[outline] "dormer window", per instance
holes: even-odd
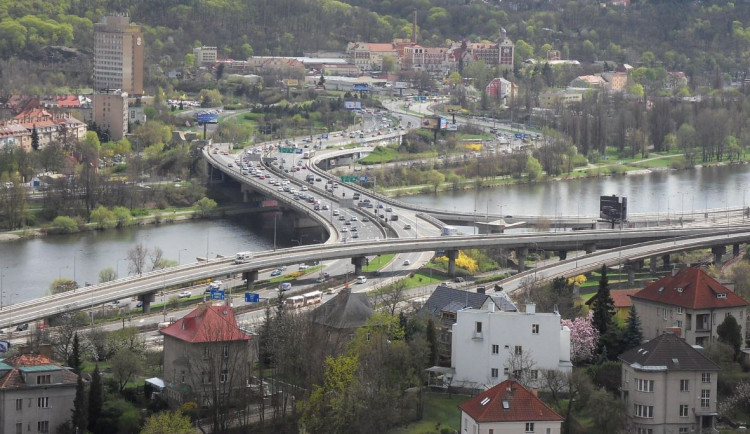
[[[717,299],[725,299],[727,298],[727,294],[725,293],[717,293],[716,295]]]

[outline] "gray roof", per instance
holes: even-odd
[[[700,351],[694,348],[677,335],[670,333],[665,333],[645,343],[622,354],[619,359],[636,369],[647,370],[690,371],[717,371],[721,368],[710,360]]]
[[[510,298],[506,292],[497,292],[499,293],[490,294],[490,296],[495,303],[501,311],[510,312],[516,312],[519,310],[515,304]]]
[[[455,312],[464,308],[473,308],[477,309],[481,308],[489,296],[485,294],[481,294],[457,289],[446,286],[440,285],[433,292],[429,298],[422,307],[436,317],[440,317],[440,312],[445,311]]]
[[[313,311],[313,322],[328,327],[339,329],[350,329],[360,327],[364,325],[374,311],[366,294],[362,293],[353,293],[349,290],[343,290]]]

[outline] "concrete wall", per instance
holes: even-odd
[[[465,434],[489,434],[491,429],[493,434],[516,434],[528,432],[543,434],[561,434],[562,422],[536,421],[528,421],[534,423],[533,431],[526,431],[526,422],[487,423],[479,424],[462,410],[461,415],[461,426],[460,433]]]
[[[75,384],[54,384],[38,386],[34,385],[17,389],[0,389],[0,433],[16,433],[17,424],[21,424],[23,433],[37,433],[38,421],[48,421],[49,432],[54,433],[59,425],[70,419],[75,393]],[[48,408],[38,408],[38,401],[39,397],[48,397]],[[17,410],[16,399],[22,399],[21,409]]]

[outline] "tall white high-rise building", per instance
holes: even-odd
[[[111,89],[119,89],[131,95],[138,95],[143,94],[144,52],[144,41],[141,26],[131,24],[128,16],[104,16],[100,22],[94,25],[94,90],[99,91]]]

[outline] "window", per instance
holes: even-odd
[[[636,390],[640,392],[653,392],[654,386],[654,380],[635,379],[636,383]]]
[[[223,348],[223,357],[227,358],[228,356],[229,358],[229,345],[224,345]]]
[[[676,323],[676,327],[678,328],[682,328],[683,326],[683,322],[681,320],[677,320]]]
[[[48,433],[49,431],[49,421],[38,421],[38,433]]]
[[[482,322],[475,322],[475,332],[478,333],[482,333]]]
[[[637,430],[637,434],[653,434],[653,430],[650,428],[638,428]]]
[[[687,427],[680,427],[679,430],[679,434],[688,434],[689,432],[689,428]]]
[[[15,424],[15,434],[22,434],[23,432],[23,423],[19,422]]]
[[[492,354],[499,354],[499,345],[492,345]]]
[[[228,371],[223,369],[220,375],[220,381],[221,383],[225,383],[227,381],[228,375]]]
[[[709,373],[702,373],[702,383],[710,383],[711,381],[711,374]]]
[[[647,418],[653,418],[653,406],[649,406],[637,404],[634,404],[634,414],[636,417]]]
[[[51,384],[51,377],[48,373],[48,375],[41,375],[37,376],[36,383],[37,385],[46,384]]]
[[[16,399],[16,410],[18,411],[22,410],[23,406],[23,399]]]
[[[525,430],[525,432],[534,432],[534,423],[527,422],[525,425],[526,425]]]
[[[688,405],[680,405],[679,408],[679,416],[682,417],[688,417]]]
[[[504,371],[504,375],[507,377],[509,374],[509,368],[505,367],[503,373]]]
[[[498,376],[498,369],[496,368],[492,368],[491,371],[491,377],[493,378],[497,378]]]
[[[702,389],[701,392],[701,408],[706,408],[710,407],[710,389]]]
[[[538,378],[538,370],[530,370],[530,379],[535,380],[539,379]]]
[[[523,351],[522,350],[522,346],[515,346],[514,351],[515,355],[519,356],[522,355]]]
[[[676,312],[678,315],[682,315],[683,313],[683,309],[682,307],[678,307],[676,308]]]
[[[668,318],[668,312],[666,308],[664,308],[662,309],[663,315],[663,319],[665,322]]]
[[[532,324],[532,334],[539,334],[539,324]]]
[[[47,397],[39,397],[38,400],[38,407],[41,408],[49,408],[49,398]]]
[[[689,380],[685,379],[681,380],[680,381],[680,391],[683,392],[687,392],[690,390],[689,385]]]

